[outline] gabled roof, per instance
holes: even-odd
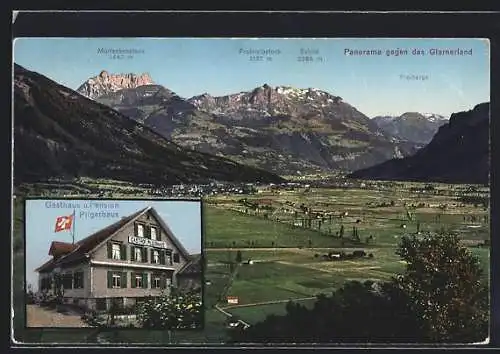
[[[90,252],[113,235],[127,224],[146,212],[150,208],[145,208],[125,217],[124,217],[118,221],[106,227],[83,239],[77,242],[76,245],[77,246],[75,250],[69,254],[63,257],[58,263],[62,264],[71,262],[79,260],[85,258],[86,253]]]
[[[77,246],[73,244],[59,241],[53,241],[51,244],[49,251],[49,255],[51,255],[55,256],[62,255],[72,252]]]
[[[202,255],[200,254],[192,254],[194,255],[190,255],[189,261],[179,270],[178,274],[181,275],[189,275],[200,274],[202,271]]]
[[[39,267],[34,270],[37,272],[41,272],[45,271],[47,272],[51,270],[54,267],[55,263],[54,259],[51,259],[49,260]]]
[[[178,250],[186,259],[190,260],[190,255],[159,215],[153,207],[147,207],[123,218],[116,222],[75,243],[75,245],[69,244],[74,249],[57,260],[50,260],[36,270],[39,272],[54,266],[79,261],[85,258],[88,253],[94,250],[110,238],[129,223],[132,222],[145,213],[150,211],[160,224]],[[54,241],[51,246],[52,249],[53,243],[65,245],[56,247],[68,247],[66,243]]]
[[[181,242],[176,238],[171,230],[166,224],[160,216],[153,207],[150,207],[150,210],[153,215],[158,221],[171,240],[172,242],[184,257],[189,260],[190,256],[189,252],[185,249]]]

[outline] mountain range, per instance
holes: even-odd
[[[377,116],[373,118],[373,120],[383,132],[396,139],[411,142],[422,147],[429,143],[440,127],[448,122],[448,118],[441,115],[429,113],[407,112],[399,116]]]
[[[34,181],[51,177],[90,176],[160,184],[189,183],[204,183],[208,181],[277,182],[285,181],[280,175],[325,171],[357,171],[348,175],[353,178],[450,182],[455,183],[487,183],[489,178],[489,103],[481,103],[469,111],[452,114],[449,121],[440,115],[410,112],[397,117],[381,117],[369,118],[339,97],[315,88],[302,89],[285,86],[272,87],[266,84],[251,90],[223,96],[212,96],[207,93],[185,99],[165,87],[156,84],[148,74],[110,74],[105,71],[86,81],[75,92],[39,74],[14,65],[14,126],[15,182]]]
[[[431,181],[449,183],[472,183],[485,184],[489,182],[490,161],[489,126],[490,104],[486,102],[477,105],[471,110],[452,114],[448,123],[441,126],[429,144],[419,150],[412,156],[401,159],[393,159],[373,167],[356,171],[349,176],[353,178],[383,180]]]
[[[263,85],[247,91],[221,96],[212,96],[206,93],[186,99],[167,88],[153,83],[142,85],[129,85],[129,80],[125,80],[128,86],[119,89],[109,84],[109,76],[115,77],[114,82],[121,81],[116,77],[132,77],[131,74],[106,74],[105,78],[101,74],[86,81],[77,91],[83,95],[96,100],[151,128],[163,136],[187,148],[228,158],[237,162],[257,167],[282,175],[344,170],[351,171],[372,166],[392,158],[408,156],[414,153],[419,146],[413,142],[395,138],[382,131],[376,123],[340,97],[318,89]]]
[[[104,105],[87,98],[68,88],[58,84],[44,76],[15,64],[14,70],[14,181],[16,185],[23,182],[43,180],[52,177],[62,177],[67,178],[81,176],[107,178],[144,183],[166,184],[189,183],[205,183],[209,181],[262,182],[283,182],[281,177],[266,171],[242,165],[227,159],[188,149],[168,140],[150,128]],[[116,77],[101,73],[101,78],[108,81],[104,89],[110,89]],[[130,86],[143,85],[145,76],[139,79],[130,77]],[[88,87],[88,92],[97,94],[93,87]]]

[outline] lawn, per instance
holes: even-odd
[[[294,228],[289,225],[268,220],[262,217],[255,216],[209,206],[206,206],[204,215],[205,225],[205,247],[212,248],[251,247],[290,247],[307,246],[310,238],[313,245],[319,247],[325,247],[332,246],[339,243],[339,241],[328,236],[319,233],[313,230],[309,230],[300,228]],[[254,245],[250,244],[254,241]]]
[[[227,309],[228,312],[235,316],[237,316],[247,323],[252,324],[262,321],[270,314],[279,315],[286,315],[286,308],[287,302],[282,303],[268,304],[255,306],[243,307],[238,307]],[[312,307],[316,301],[316,299],[309,300],[293,301],[305,306],[308,308]]]
[[[204,291],[204,306],[208,309],[213,307],[219,300],[219,298],[222,293],[227,285],[230,278],[230,274],[229,270],[227,266],[214,266],[210,265],[206,271],[205,276],[205,282],[209,281],[209,284],[205,284]]]
[[[265,262],[252,265],[242,265],[234,281],[228,295],[239,297],[239,304],[248,304],[275,301],[284,301],[292,299],[310,297],[322,293],[329,294],[348,280],[387,279],[390,275],[381,272],[373,271],[363,268],[358,270],[359,264],[348,264],[343,261],[334,262],[328,261],[315,261],[308,263],[300,263],[287,264],[272,262]]]
[[[480,241],[489,238],[489,223],[484,217],[489,213],[480,207],[458,203],[454,195],[419,194],[400,187],[396,190],[344,189],[312,189],[306,193],[302,190],[246,196],[249,201],[259,202],[265,199],[275,209],[272,213],[264,211],[259,212],[251,210],[239,203],[240,197],[210,198],[217,202],[218,208],[207,206],[206,210],[207,230],[205,239],[207,247],[223,248],[228,247],[295,247],[300,246],[307,247],[310,238],[313,247],[340,247],[341,241],[335,235],[344,225],[344,238],[349,240],[355,226],[362,243],[368,236],[373,236],[375,245],[396,245],[403,234],[418,231],[438,231],[442,228],[458,231],[463,239]],[[302,204],[315,210],[334,214],[321,220],[313,219],[310,228],[292,225],[302,225],[302,219],[310,217],[298,208]],[[412,216],[410,220],[403,202],[407,205],[416,205],[423,202],[426,207],[422,208],[410,209]],[[372,206],[383,202],[394,205],[382,207]],[[473,224],[468,218],[475,215],[478,219]],[[438,208],[442,204],[449,205],[445,210]],[[268,219],[263,218],[264,213],[269,214]],[[349,215],[340,217],[344,212]],[[446,191],[448,186],[443,186]]]

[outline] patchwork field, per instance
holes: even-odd
[[[374,189],[299,189],[292,191],[275,191],[265,190],[256,195],[248,196],[222,196],[208,199],[204,209],[206,224],[205,234],[207,265],[206,278],[209,282],[206,288],[207,303],[218,303],[220,308],[250,324],[263,320],[268,314],[284,314],[286,303],[290,300],[312,305],[317,294],[331,292],[349,280],[387,280],[404,270],[405,265],[395,253],[401,236],[406,234],[445,230],[457,232],[464,243],[483,265],[485,282],[489,280],[489,248],[480,245],[489,241],[489,211],[484,205],[463,203],[459,198],[463,193],[460,186],[439,185],[430,193],[414,192],[423,184],[412,183],[404,187],[397,185],[388,190]],[[325,260],[321,257],[329,253],[351,252],[360,249],[373,256],[359,259],[337,261]],[[227,303],[226,296],[238,297],[238,305]],[[229,265],[235,262],[239,251],[243,262],[238,265]],[[338,236],[343,228],[343,238]]]
[[[233,315],[250,325],[265,319],[268,314],[284,314],[289,300],[313,307],[316,294],[328,294],[349,280],[387,280],[406,267],[395,253],[400,237],[405,234],[445,229],[459,233],[462,240],[479,259],[484,269],[484,282],[489,280],[489,210],[484,204],[463,202],[463,196],[489,197],[489,190],[479,187],[471,193],[466,191],[468,186],[434,184],[434,190],[416,193],[414,189],[424,189],[424,184],[412,183],[385,185],[381,183],[373,188],[296,188],[292,190],[262,188],[254,195],[219,195],[206,198],[204,204],[206,266],[204,300],[206,310],[204,330],[178,332],[130,330],[97,333],[94,329],[71,330],[22,330],[23,341],[73,343],[115,342],[130,343],[221,343],[227,340],[227,321]],[[14,319],[16,329],[24,327],[24,306],[22,302],[24,264],[23,260],[22,203],[15,201],[14,263],[14,283],[16,315]],[[368,256],[358,259],[331,261],[322,258],[329,253],[350,252],[364,250]],[[238,304],[228,304],[227,296],[238,297]],[[100,181],[88,187],[98,187],[106,181]],[[236,263],[239,252],[242,262]],[[108,197],[124,197],[113,194]]]

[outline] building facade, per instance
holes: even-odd
[[[169,293],[173,287],[180,287],[184,290],[198,288],[202,281],[201,268],[194,265],[199,262],[198,257],[191,256],[152,207],[148,207],[128,216],[74,244],[59,242],[53,242],[49,251],[53,258],[37,269],[39,273],[39,290],[53,293],[59,288],[65,302],[79,305],[85,308],[100,311],[108,310],[113,304],[119,307],[133,306],[137,302],[149,296],[157,297],[164,293]],[[194,277],[195,281],[186,287],[184,279]]]

